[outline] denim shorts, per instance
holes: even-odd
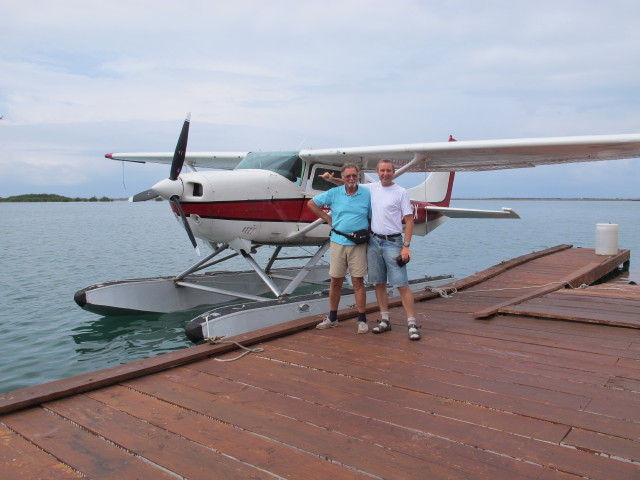
[[[400,255],[403,244],[403,239],[401,235],[390,240],[385,239],[372,235],[368,243],[367,255],[368,267],[368,282],[374,284],[384,284],[388,283],[394,286],[399,287],[408,285],[408,277],[406,265],[400,267],[396,262],[396,258]]]

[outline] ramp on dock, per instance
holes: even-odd
[[[52,478],[172,478],[207,479],[235,478],[540,479],[636,479],[640,477],[640,299],[639,286],[618,282],[584,288],[629,261],[630,251],[623,250],[616,256],[596,256],[593,250],[560,246],[516,258],[448,285],[444,290],[417,295],[416,309],[423,340],[410,342],[398,299],[392,300],[392,330],[381,335],[357,335],[353,310],[340,311],[341,327],[322,331],[312,328],[322,317],[309,317],[232,338],[244,345],[265,349],[235,361],[221,362],[239,355],[234,344],[203,345],[67,379],[0,395],[0,466],[3,479]],[[371,304],[369,322],[378,318]]]

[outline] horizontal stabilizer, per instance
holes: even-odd
[[[427,206],[427,211],[441,213],[441,214],[450,218],[494,218],[515,219],[519,219],[520,217],[515,211],[509,208],[503,207],[501,211],[455,208],[431,206]]]

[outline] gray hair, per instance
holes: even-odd
[[[347,163],[342,166],[341,173],[344,173],[346,169],[351,168],[355,169],[359,175],[360,172],[360,170],[359,168],[356,164],[352,163]]]

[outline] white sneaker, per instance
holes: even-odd
[[[330,321],[328,317],[326,317],[323,321],[316,325],[316,329],[326,329],[336,327],[338,327],[338,321]]]
[[[369,329],[367,323],[363,322],[358,322],[358,334],[365,334],[367,333]]]

